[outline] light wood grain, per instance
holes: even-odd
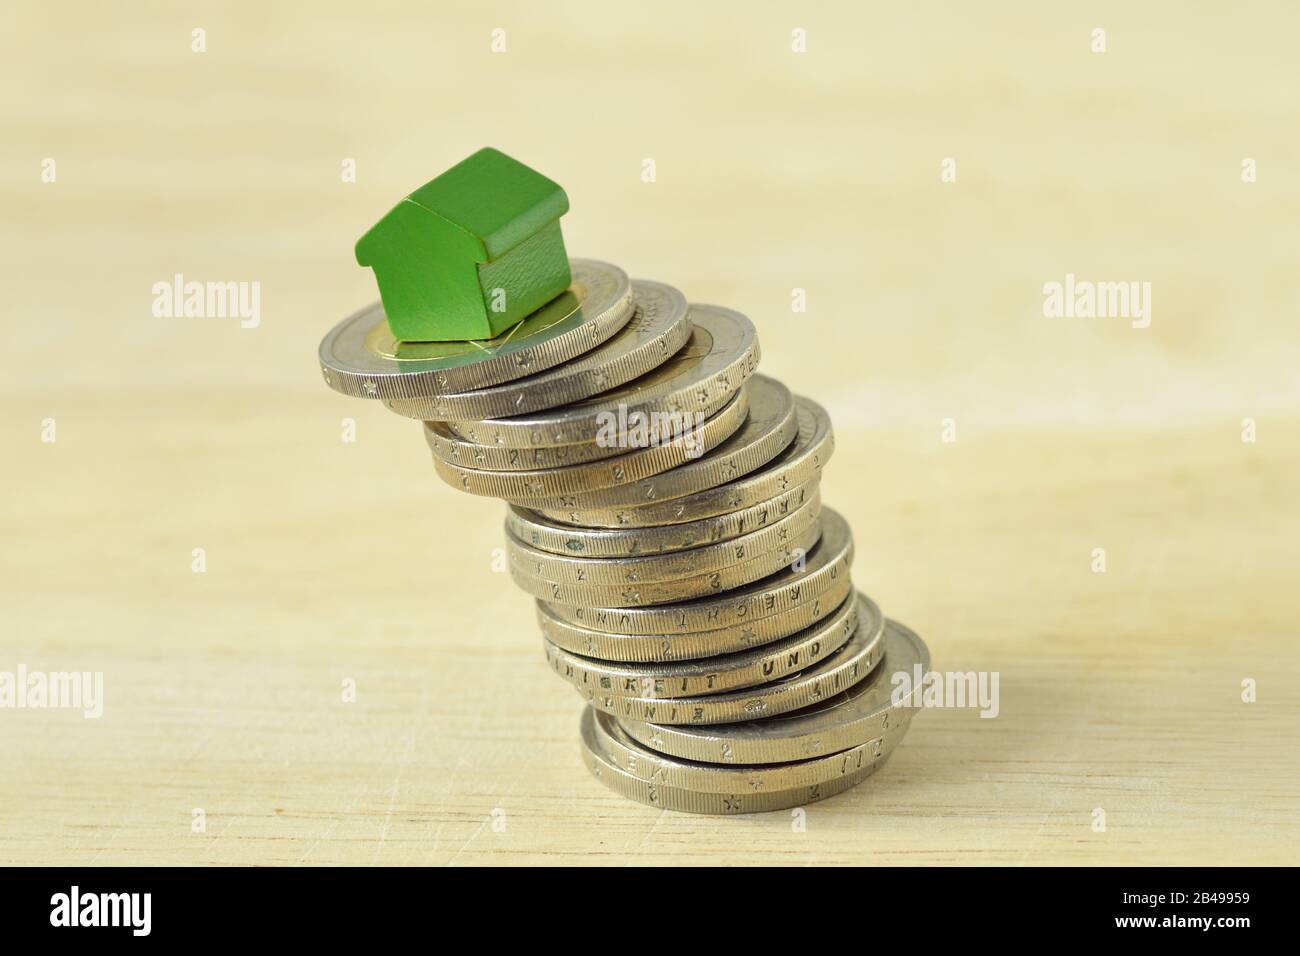
[[[1103,5],[1085,14],[1028,4],[991,13],[952,7],[657,5],[640,13],[587,6],[430,12],[327,4],[308,12],[148,8],[128,20],[96,5],[28,5],[4,13],[6,360],[1,378],[6,494],[0,517],[0,669],[103,670],[105,714],[0,709],[0,862],[124,864],[825,863],[1296,863],[1300,857],[1300,690],[1295,591],[1300,565],[1300,390],[1294,224],[1300,211],[1291,7],[1260,4],[1222,13]],[[568,188],[567,245],[752,315],[764,347],[763,369],[828,406],[840,441],[822,490],[856,530],[858,584],[930,642],[937,668],[1001,673],[1001,716],[924,712],[887,768],[860,788],[809,808],[805,833],[785,813],[723,820],[665,813],[618,798],[588,776],[577,754],[578,697],[546,670],[528,599],[492,567],[502,508],[438,484],[416,425],[320,384],[313,353],[326,328],[374,296],[373,281],[351,261],[351,243],[400,195],[485,142],[516,154]],[[150,286],[174,275],[262,283],[262,325],[152,317]],[[1153,282],[1153,324],[1043,318],[1042,285],[1065,276]],[[1090,54],[1089,30],[1106,26],[1110,51]],[[489,53],[489,30],[507,29],[508,53]],[[789,52],[794,26],[808,29],[808,54]],[[939,183],[939,163],[957,157],[958,182]],[[194,26],[208,29],[208,53],[189,52]],[[1241,183],[1241,158],[1258,160],[1259,182]],[[791,314],[792,288],[807,289],[809,312]],[[343,158],[358,160],[358,183],[339,182]],[[40,182],[43,158],[57,159],[58,182]],[[207,573],[191,573],[191,549],[206,549]],[[658,182],[640,182],[644,157],[657,160]],[[1242,443],[1242,418],[1257,421],[1258,442]],[[1244,678],[1258,681],[1258,702],[1241,702]],[[358,441],[340,441],[343,418],[356,419]],[[940,441],[942,419],[956,421],[957,442]],[[206,833],[191,833],[192,809],[206,811]],[[357,703],[340,700],[343,680],[357,681]],[[57,442],[40,441],[45,418],[57,421]]]

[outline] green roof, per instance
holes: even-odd
[[[409,195],[405,200],[429,211],[482,240],[489,262],[509,251],[567,212],[569,207],[567,196],[558,184],[493,148],[483,148]]]

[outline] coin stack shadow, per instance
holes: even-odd
[[[907,731],[930,655],[922,639],[878,610],[849,580],[854,542],[846,521],[820,501],[819,478],[835,446],[829,417],[820,406],[756,371],[760,350],[753,325],[739,312],[691,304],[670,285],[636,280],[606,263],[574,259],[571,291],[489,343],[393,343],[378,305],[352,316],[326,336],[319,351],[326,383],[347,394],[382,399],[392,411],[421,420],[437,472],[456,489],[507,500],[506,539],[512,577],[536,602],[547,662],[587,700],[580,728],[583,757],[594,775],[620,794],[658,807],[701,813],[742,813],[796,807],[848,789],[878,769]],[[907,674],[899,687],[888,675]]]

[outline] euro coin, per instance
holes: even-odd
[[[844,646],[854,632],[860,619],[870,616],[879,620],[879,610],[863,595],[844,600],[841,606],[815,625],[784,639],[752,650],[700,659],[672,663],[635,665],[603,661],[571,653],[543,638],[547,661],[555,672],[580,690],[602,695],[660,698],[690,697],[749,687],[777,680],[815,664]]]
[[[818,521],[820,508],[820,496],[815,494],[801,508],[770,524],[728,541],[678,551],[607,558],[555,554],[530,546],[511,533],[507,522],[507,550],[511,560],[516,561],[534,577],[547,582],[600,585],[605,584],[620,585],[669,580],[703,574],[745,561],[784,545]]]
[[[835,448],[830,418],[822,407],[804,397],[795,396],[794,403],[796,438],[764,464],[734,480],[696,493],[663,501],[641,502],[620,506],[580,503],[576,499],[534,505],[543,517],[591,528],[652,527],[691,522],[736,511],[786,493],[790,489],[816,479]],[[745,440],[743,431],[736,439],[735,445]],[[754,385],[764,377],[755,376]]]
[[[618,794],[659,809],[714,815],[733,815],[783,810],[806,805],[840,793],[859,783],[883,766],[890,753],[882,747],[881,755],[864,761],[861,766],[826,781],[785,790],[754,791],[748,786],[739,785],[730,793],[670,786],[655,780],[647,780],[625,769],[618,754],[611,755],[594,735],[595,717],[586,718],[589,708],[584,713],[582,731],[582,749],[584,760],[594,777]]]
[[[424,435],[432,453],[444,462],[486,471],[523,471],[562,467],[606,459],[627,453],[628,449],[615,444],[603,444],[596,441],[555,446],[539,445],[530,448],[484,445],[462,439],[452,433],[445,422],[430,421],[425,423]]]
[[[581,730],[584,739],[591,740],[609,762],[628,774],[648,783],[708,793],[733,794],[765,794],[820,786],[857,774],[866,767],[880,763],[886,755],[886,738],[882,736],[835,754],[803,761],[764,765],[721,765],[687,761],[657,753],[628,736],[612,716],[586,707]]]
[[[769,578],[709,598],[656,607],[604,606],[544,599],[546,612],[560,621],[592,630],[625,635],[680,635],[729,629],[743,629],[754,626],[754,622],[812,605],[848,579],[853,556],[853,538],[841,514],[823,505],[821,512],[822,538],[803,558]]]
[[[793,397],[781,382],[756,374],[747,387],[751,397],[751,418],[732,438],[680,467],[615,487],[574,492],[568,495],[551,496],[530,506],[551,513],[579,512],[591,508],[628,508],[691,494],[730,482],[766,464],[788,447],[795,438],[798,428]]]
[[[810,667],[771,683],[720,693],[677,698],[635,697],[599,693],[589,688],[579,688],[579,693],[594,707],[620,718],[658,725],[701,725],[729,723],[773,716],[802,708],[836,695],[865,679],[881,659],[883,620],[877,615],[874,620],[861,619],[851,638],[842,648]]]
[[[685,297],[677,290],[665,284],[635,280],[632,284],[634,313],[627,323],[605,342],[570,361],[541,372],[489,388],[422,399],[386,400],[385,406],[401,415],[424,420],[479,419],[524,414],[575,402],[623,384],[650,371],[668,360],[684,346],[691,332]]]
[[[510,534],[535,548],[555,554],[590,557],[627,557],[646,554],[662,554],[733,540],[770,525],[803,506],[814,496],[818,496],[818,480],[813,480],[772,499],[726,514],[674,525],[614,529],[581,527],[549,519],[538,512],[518,506],[510,506],[505,525]]]
[[[919,636],[898,622],[886,620],[882,663],[868,679],[805,709],[764,720],[753,720],[707,727],[672,726],[662,723],[620,718],[620,724],[630,736],[658,752],[684,759],[718,763],[766,764],[808,759],[838,752],[906,726],[915,712],[919,690],[915,675],[927,673],[930,667],[930,652]],[[901,692],[893,677],[897,674],[908,674],[908,692]]]
[[[664,434],[677,434],[696,426],[723,407],[753,374],[759,359],[759,345],[752,322],[738,312],[714,307],[691,305],[688,312],[692,330],[685,346],[649,373],[585,400],[529,414],[472,421],[452,421],[447,424],[453,435],[479,444],[523,448],[596,442],[624,447],[661,441]]]
[[[749,406],[747,391],[743,387],[719,412],[698,426],[669,441],[602,460],[564,467],[497,472],[454,464],[433,456],[434,469],[449,485],[472,494],[504,498],[524,503],[532,499],[613,487],[676,468],[701,456],[725,441],[744,425]]]
[[[517,585],[534,596],[567,604],[591,607],[633,607],[684,602],[725,591],[768,577],[805,559],[806,553],[819,541],[821,524],[814,521],[807,529],[791,536],[788,542],[775,549],[708,573],[657,581],[641,581],[624,584],[596,584],[548,582],[532,575],[531,568],[511,554],[510,572]]]
[[[612,662],[643,663],[690,661],[722,655],[737,654],[781,640],[817,623],[842,604],[853,588],[846,567],[829,589],[809,600],[762,617],[745,619],[744,623],[701,631],[655,634],[628,634],[581,627],[559,617],[552,606],[542,601],[537,601],[537,617],[544,637],[550,644],[587,657]],[[623,609],[604,609],[601,613],[607,616],[620,615]]]
[[[400,342],[392,338],[381,303],[376,303],[344,320],[325,336],[318,349],[325,384],[349,396],[376,399],[415,399],[487,387],[533,374],[566,362],[606,341],[629,321],[633,312],[630,280],[620,268],[593,260],[571,260],[572,285],[566,291],[499,336],[484,340],[461,342]]]

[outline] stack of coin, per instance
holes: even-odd
[[[929,670],[926,644],[851,585],[853,538],[845,520],[821,501],[819,481],[834,444],[829,417],[820,406],[756,371],[760,352],[753,323],[732,309],[689,304],[679,291],[662,283],[629,279],[619,268],[593,260],[573,260],[571,289],[495,340],[458,343],[395,342],[378,304],[345,320],[323,339],[319,353],[326,383],[345,394],[378,399],[394,412],[421,421],[437,474],[461,491],[507,501],[506,538],[512,577],[535,601],[547,661],[587,702],[581,721],[582,752],[592,773],[619,793],[658,807],[703,813],[743,813],[794,807],[843,791],[877,770],[904,736],[917,701],[896,689],[891,674]]]

